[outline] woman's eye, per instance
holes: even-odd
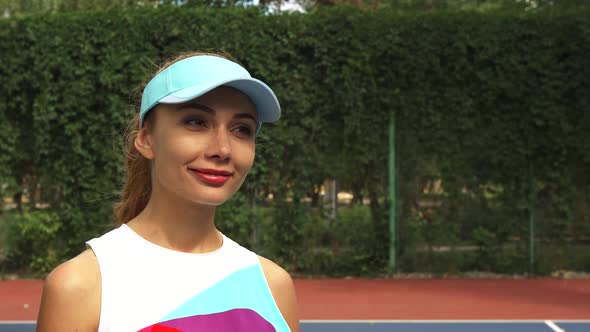
[[[205,121],[203,119],[195,118],[189,118],[184,121],[184,124],[191,126],[205,126],[207,125]]]
[[[249,126],[241,125],[239,126],[238,126],[233,130],[235,131],[240,135],[242,136],[249,137],[253,135],[253,131]]]

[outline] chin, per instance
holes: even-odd
[[[216,207],[221,205],[227,201],[227,199],[221,200],[214,200],[210,198],[206,199],[208,200],[199,199],[201,200],[197,199],[193,200],[194,203],[199,205],[212,206]]]
[[[218,206],[224,203],[232,197],[235,193],[235,191],[228,192],[222,188],[216,188],[212,190],[208,190],[200,192],[192,197],[191,201],[197,204],[203,205],[214,206]]]

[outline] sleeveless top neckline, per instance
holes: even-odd
[[[121,224],[121,229],[126,232],[130,234],[130,238],[150,247],[155,250],[161,251],[164,253],[168,252],[170,255],[174,255],[190,257],[198,257],[209,256],[218,254],[223,251],[226,246],[228,242],[225,235],[221,231],[217,230],[215,231],[220,234],[222,238],[222,243],[220,247],[212,251],[208,252],[200,253],[196,253],[184,252],[164,247],[160,245],[154,243],[146,239],[133,230],[133,229],[126,224]]]

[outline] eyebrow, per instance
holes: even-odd
[[[178,108],[178,110],[189,109],[193,109],[202,111],[206,113],[212,114],[216,111],[205,105],[204,105],[198,103],[192,102],[190,103],[184,104]],[[239,119],[250,119],[254,121],[255,123],[259,122],[257,120],[252,114],[248,113],[238,113],[234,115],[234,118]]]

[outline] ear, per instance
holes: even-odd
[[[151,135],[148,130],[144,127],[139,131],[134,143],[135,148],[147,159],[154,159],[153,143]]]

